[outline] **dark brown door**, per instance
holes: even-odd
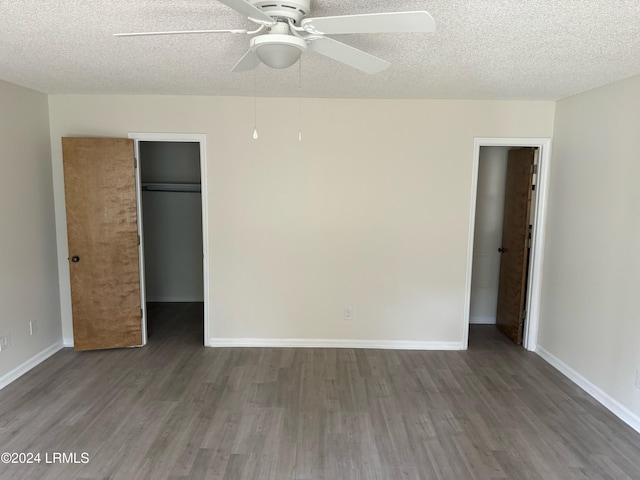
[[[528,247],[533,169],[535,148],[518,148],[509,150],[506,181],[502,243],[500,248],[501,254],[496,321],[497,328],[517,344],[521,344],[523,331],[528,259]]]
[[[93,350],[141,345],[141,308],[134,154],[133,140],[127,139],[98,138],[62,138],[71,288],[74,343],[75,350]]]

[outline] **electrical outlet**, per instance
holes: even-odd
[[[29,324],[30,331],[30,335],[34,335],[38,330],[38,326],[37,321],[30,321]]]
[[[640,389],[640,370],[637,370],[636,373],[636,377],[635,386]]]
[[[344,320],[348,320],[346,321],[352,320],[353,316],[353,309],[350,307],[346,307],[344,310]]]
[[[12,335],[9,334],[0,336],[0,351],[3,351],[7,349],[11,346],[11,336]]]

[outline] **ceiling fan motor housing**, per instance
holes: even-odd
[[[280,69],[287,68],[297,62],[301,55],[307,49],[307,45],[305,41],[297,37],[291,35],[273,34],[258,35],[250,40],[250,45],[261,62],[272,68]]]
[[[311,0],[248,0],[252,5],[261,10],[267,15],[275,19],[291,19],[298,26],[300,22],[310,11],[310,6]]]

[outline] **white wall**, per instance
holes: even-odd
[[[620,82],[565,99],[557,103],[554,139],[554,158],[552,164],[539,337],[539,344],[546,356],[573,373],[575,378],[587,383],[635,415],[636,428],[640,429],[640,389],[634,387],[636,371],[640,369],[640,318],[637,304],[640,281],[640,151],[638,142],[640,123],[640,75]]]
[[[203,302],[203,259],[201,194],[195,193],[145,191],[142,198],[143,214],[146,302]]]
[[[508,153],[511,147],[487,146],[480,148],[479,157],[476,212],[475,222],[470,311],[470,323],[479,324],[496,324],[497,301],[501,255],[498,251],[502,241],[503,214]]]
[[[0,222],[1,226],[0,271],[0,335],[11,334],[13,345],[0,353],[0,386],[12,377],[9,373],[36,356],[60,345],[61,338],[59,293],[53,199],[51,156],[47,96],[0,80],[0,157],[2,172],[0,176]],[[30,336],[29,321],[37,321],[37,332]]]
[[[157,183],[169,182],[178,183],[200,183],[200,146],[198,142],[141,141],[139,145],[141,177],[142,182]]]
[[[474,137],[551,137],[553,126],[554,102],[345,100],[303,99],[303,142],[298,142],[297,99],[257,99],[259,140],[253,141],[253,98],[154,96],[76,96],[52,95],[50,99],[53,158],[59,248],[61,293],[64,337],[72,338],[60,137],[66,135],[126,136],[130,132],[202,133],[207,134],[210,290],[205,293],[211,308],[210,333],[215,338],[277,338],[395,340],[423,342],[425,346],[460,348],[463,337],[467,243]],[[343,308],[353,307],[353,321],[343,321]]]
[[[195,192],[154,191],[143,191],[142,197],[146,300],[150,302],[202,302],[204,293],[203,280],[202,194]],[[142,183],[200,183],[200,144],[191,142],[145,142],[140,142],[140,171]]]

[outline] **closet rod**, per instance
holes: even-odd
[[[201,184],[182,184],[160,183],[153,183],[151,184],[142,184],[142,191],[165,192],[197,193],[201,193]]]

